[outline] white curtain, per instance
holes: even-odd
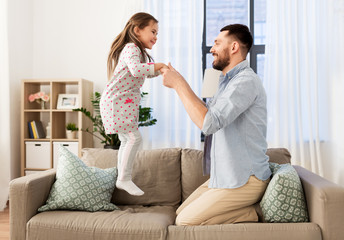
[[[199,97],[201,92],[202,76],[202,54],[201,50],[202,42],[203,18],[203,1],[195,0],[166,0],[162,1],[154,0],[146,0],[144,5],[145,11],[153,15],[159,22],[159,27],[158,40],[156,45],[150,53],[156,62],[162,62],[166,63],[171,62],[172,66],[181,73],[194,91]],[[201,132],[190,119],[175,91],[167,88],[162,85],[162,77],[152,79],[147,79],[143,87],[143,91],[149,92],[149,96],[144,104],[153,108],[153,115],[157,120],[157,124],[149,127],[140,129],[144,137],[150,140],[144,140],[144,148],[186,147],[199,149],[201,145],[200,136]]]
[[[331,133],[331,124],[336,116],[331,113],[331,86],[334,82],[343,83],[343,61],[343,21],[342,17],[344,13],[342,0],[267,0],[267,18],[265,60],[265,72],[264,83],[268,97],[268,137],[269,147],[287,147],[292,154],[292,163],[303,166],[320,175],[324,175],[324,169],[331,165],[328,154],[330,150],[325,148],[333,137]],[[339,107],[336,111],[343,112]],[[334,84],[339,87],[344,85]],[[343,96],[343,88],[340,91]]]
[[[8,194],[10,177],[10,142],[11,138],[10,133],[10,104],[9,73],[8,50],[8,40],[7,17],[7,0],[0,0],[0,86],[0,109],[1,113],[0,122],[1,129],[0,140],[0,212],[5,208],[8,198]]]

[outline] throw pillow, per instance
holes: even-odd
[[[308,222],[308,214],[306,204],[302,187],[301,182],[297,173],[295,169],[289,164],[283,164],[269,163],[272,174],[272,178],[260,203],[264,219],[267,222],[277,222],[281,223],[286,222]]]
[[[116,168],[102,169],[87,166],[76,156],[60,144],[59,150],[59,163],[56,174],[56,180],[52,187],[46,204],[38,209],[39,212],[62,209],[69,210],[79,210],[92,212],[97,211],[110,211],[120,209],[110,202],[114,191],[117,174]]]

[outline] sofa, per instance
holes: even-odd
[[[122,210],[90,212],[61,210],[55,211],[40,212],[36,210],[45,203],[55,179],[56,170],[52,169],[12,180],[10,184],[10,239],[15,240],[69,240],[97,240],[124,239],[153,240],[210,239],[238,239],[243,240],[247,239],[314,240],[335,240],[344,239],[344,188],[332,183],[317,175],[299,166],[294,166],[300,178],[303,188],[308,210],[310,222],[294,223],[270,223],[264,222],[259,204],[255,204],[259,218],[259,222],[251,222],[231,224],[200,226],[175,226],[175,220],[176,216],[175,211],[180,204],[200,185],[210,177],[202,175],[202,164],[203,152],[193,149],[167,148],[169,149],[146,150],[140,151],[135,162],[133,172],[133,181],[146,193],[142,196],[132,196],[121,190],[115,189],[111,201]],[[105,168],[116,165],[117,150],[85,149],[82,159],[87,165]],[[271,162],[281,164],[290,163],[290,154],[287,149],[279,148],[267,150]]]

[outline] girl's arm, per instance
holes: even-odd
[[[146,77],[151,78],[156,77],[161,74],[161,69],[164,68],[168,68],[166,64],[162,63],[153,63],[154,65],[154,72],[156,72],[152,75],[149,75]]]
[[[133,44],[127,44],[122,51],[121,58],[119,62],[120,67],[121,61],[124,61],[128,67],[131,74],[135,77],[152,77],[156,76],[160,74],[159,70],[163,67],[164,63],[156,63],[158,64],[150,63],[141,63],[141,58],[142,54],[140,50],[136,45],[132,43]]]

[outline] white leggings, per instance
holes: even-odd
[[[120,139],[121,143],[118,154],[118,165],[117,163],[118,171],[118,180],[123,181],[133,180],[132,179],[132,170],[134,161],[139,147],[142,141],[142,139],[141,135],[139,131],[133,131],[135,132],[126,133],[122,133],[118,134]]]

